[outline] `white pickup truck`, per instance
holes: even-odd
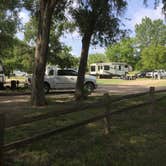
[[[44,87],[45,93],[48,93],[50,89],[60,90],[75,89],[77,78],[77,71],[73,69],[62,69],[52,66],[48,66],[47,68],[46,66],[46,71],[44,81]],[[84,84],[87,91],[90,93],[97,87],[96,81],[96,77],[89,75],[85,75],[85,80]],[[31,78],[30,79],[29,77],[28,82],[31,83]]]

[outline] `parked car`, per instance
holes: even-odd
[[[149,72],[146,73],[146,77],[149,78],[154,78],[156,79],[159,78],[157,79],[166,78],[166,71],[162,69],[158,70],[156,70]]]
[[[145,78],[146,76],[146,71],[142,71],[136,74],[136,78]]]
[[[15,76],[21,76],[19,77],[23,76],[27,76],[28,74],[25,72],[18,70],[14,70],[13,73]]]
[[[77,71],[72,69],[61,69],[54,66],[48,66],[46,69],[46,71],[44,81],[44,89],[46,93],[48,93],[50,89],[59,89],[57,90],[64,89],[75,89],[77,79],[77,75],[78,75]],[[94,76],[89,75],[85,75],[84,87],[85,87],[89,94],[90,93],[97,87],[96,81],[96,77]],[[28,84],[31,84],[32,81],[31,80],[32,77],[28,77]]]

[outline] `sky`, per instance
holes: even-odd
[[[134,28],[136,24],[140,24],[143,17],[144,19],[146,16],[152,19],[153,20],[157,19],[161,19],[164,20],[164,16],[162,13],[162,4],[158,4],[160,5],[156,8],[158,9],[154,9],[154,0],[148,0],[148,6],[146,6],[143,4],[143,0],[127,0],[128,4],[127,8],[126,8],[125,12],[121,18],[122,22],[122,23],[126,26],[122,28],[130,29],[131,31],[131,32],[130,36],[134,36]],[[72,54],[78,56],[80,55],[81,49],[81,38],[77,32],[75,32],[71,34],[65,34],[65,35],[61,37],[61,41],[72,48]],[[95,46],[91,46],[89,52],[90,54],[97,53],[103,53],[105,52],[105,48],[103,47]],[[27,11],[26,10],[22,10],[20,13],[20,17],[22,21],[23,25],[24,24],[29,21],[29,15]],[[21,39],[23,39],[24,36],[22,31],[16,34]]]

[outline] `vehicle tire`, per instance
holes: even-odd
[[[89,82],[87,82],[84,86],[84,88],[87,93],[87,94],[91,94],[95,88],[93,83]]]
[[[44,91],[46,94],[49,93],[50,87],[48,83],[44,83]]]

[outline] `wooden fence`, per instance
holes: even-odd
[[[5,152],[6,152],[12,149],[17,149],[32,143],[33,142],[46,138],[50,137],[48,136],[59,134],[66,131],[85,125],[89,123],[95,122],[99,120],[104,119],[106,125],[105,126],[105,131],[106,133],[110,132],[111,128],[111,116],[115,114],[119,114],[125,112],[133,110],[142,106],[149,105],[149,111],[151,114],[154,110],[155,106],[155,102],[161,100],[166,97],[165,95],[162,96],[157,99],[155,98],[155,94],[157,93],[161,93],[166,92],[166,90],[161,90],[157,91],[156,92],[154,87],[150,87],[149,91],[147,92],[139,93],[135,94],[131,94],[119,97],[115,99],[111,99],[111,95],[110,97],[109,94],[103,94],[105,95],[101,99],[96,102],[77,107],[77,106],[57,112],[49,112],[41,115],[23,118],[23,119],[6,124],[5,121],[5,114],[0,114],[0,166],[4,166],[4,158]],[[80,122],[63,127],[55,129],[49,130],[50,131],[40,133],[24,139],[18,140],[14,142],[8,144],[4,144],[5,130],[9,128],[14,128],[14,127],[30,123],[55,117],[71,113],[83,111],[86,109],[90,109],[91,108],[105,108],[105,112],[101,114],[88,119]],[[145,102],[125,107],[113,112],[111,109],[112,104],[114,104],[120,101],[131,99],[136,97],[140,97],[146,95],[148,95],[147,99]]]

